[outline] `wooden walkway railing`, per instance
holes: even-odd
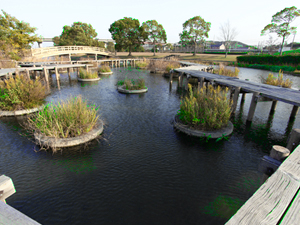
[[[50,47],[31,49],[31,51],[32,57],[39,58],[40,58],[57,55],[72,54],[78,53],[93,54],[105,55],[109,55],[110,52],[107,49],[98,47],[82,46],[57,46],[55,47]]]

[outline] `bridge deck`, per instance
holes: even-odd
[[[201,68],[195,66],[192,68],[189,67],[185,69],[186,68],[175,69],[175,71],[180,72],[184,72],[184,73],[196,78],[203,78],[208,81],[234,88],[239,87],[241,88],[241,91],[252,93],[258,92],[262,96],[281,101],[298,106],[300,106],[300,91],[292,89],[280,87],[254,82],[242,80],[238,78],[224,76],[195,70]]]
[[[226,224],[227,225],[240,224],[238,225],[257,224],[266,224],[271,225],[282,224],[286,225],[295,224],[299,224],[300,218],[299,210],[300,212],[300,144],[283,163],[279,167],[275,173],[269,178],[237,212]]]

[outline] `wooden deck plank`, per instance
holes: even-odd
[[[300,144],[284,162],[280,165],[278,169],[252,196],[225,225],[238,224],[264,224],[268,225],[277,224],[282,217],[282,224],[299,224],[300,218],[299,209],[300,211],[300,196],[299,192],[300,182]],[[298,193],[295,199],[294,198],[297,192]],[[293,222],[297,221],[297,223]]]
[[[285,173],[280,170],[274,173],[237,212],[225,225],[236,225],[257,224],[276,225],[278,221],[281,217],[289,205],[295,194],[295,193],[299,188],[300,184]]]

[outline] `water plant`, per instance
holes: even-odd
[[[137,61],[136,63],[136,67],[139,68],[146,68],[148,66],[149,62],[150,61],[145,58],[143,58],[143,61]]]
[[[207,90],[204,86],[200,91],[200,92],[192,90],[192,86],[188,83],[189,93],[180,103],[180,109],[177,115],[179,115],[179,119],[185,124],[196,129],[205,130],[216,130],[227,126],[231,113],[231,108],[232,102],[227,98],[228,88],[226,88],[223,91],[219,85],[216,89],[210,84]]]
[[[165,71],[168,73],[171,71],[169,70],[175,69],[180,67],[180,64],[176,62],[177,63],[173,62],[171,64],[170,62],[167,66]]]
[[[62,138],[75,137],[83,134],[88,132],[92,130],[96,124],[99,117],[97,115],[97,111],[99,107],[95,108],[95,104],[91,107],[85,103],[80,94],[78,97],[72,98],[64,102],[54,105],[50,103],[45,106],[43,110],[35,114],[30,115],[25,123],[25,129],[32,133],[42,133],[47,136],[51,137]]]
[[[279,74],[277,78],[272,74],[274,73],[269,73],[268,77],[266,79],[261,76],[260,79],[261,77],[261,82],[265,84],[267,84],[275,86],[279,86],[287,88],[291,88],[292,84],[292,83],[293,82],[288,79],[284,80],[283,77],[283,71],[281,70],[280,69]]]
[[[111,70],[109,66],[104,65],[102,66],[98,69],[98,72],[104,73],[109,72],[111,72]]]
[[[219,69],[214,69],[214,72],[213,73],[215,74],[227,76],[232,77],[238,77],[238,75],[240,71],[236,66],[234,71],[231,71],[233,70],[227,68],[222,64],[220,64]]]
[[[80,68],[79,73],[79,78],[84,79],[94,79],[98,78],[98,76],[97,72],[93,72],[87,71],[84,69]]]
[[[140,77],[141,78],[136,79],[132,79],[126,78],[123,80],[121,80],[117,82],[117,86],[120,86],[125,85],[126,90],[138,90],[147,88],[145,86],[145,79]]]
[[[29,109],[37,107],[47,102],[44,100],[47,95],[46,92],[46,88],[41,82],[39,77],[33,81],[22,75],[16,75],[15,79],[11,76],[8,80],[2,81],[0,79],[0,110],[12,111],[16,110]]]

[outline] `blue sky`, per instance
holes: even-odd
[[[102,1],[90,0],[81,1],[77,0],[54,0],[50,1],[40,0],[12,0],[6,1],[2,0],[0,5],[1,9],[20,20],[28,23],[32,26],[37,28],[36,33],[47,38],[58,36],[62,33],[63,26],[67,25],[71,26],[75,22],[83,22],[91,24],[98,34],[97,38],[104,39],[111,39],[111,35],[108,30],[110,26],[114,21],[127,17],[131,17],[137,19],[142,23],[148,20],[155,20],[164,27],[167,35],[167,42],[172,43],[179,41],[179,33],[183,30],[182,25],[185,21],[195,16],[200,16],[207,22],[211,22],[211,28],[208,40],[220,41],[220,25],[225,23],[228,20],[233,28],[234,26],[238,32],[236,40],[249,45],[257,45],[259,42],[268,40],[268,35],[264,36],[260,36],[260,32],[267,24],[271,23],[272,16],[286,7],[296,6],[300,10],[300,1],[296,0],[254,0],[250,1],[238,0],[217,0],[213,1],[193,0],[180,1],[176,0],[153,0],[149,1],[123,0]],[[300,18],[298,17],[292,24],[292,26],[300,27]],[[300,42],[300,32],[295,37],[295,42]],[[42,47],[52,46],[52,43],[44,43]],[[288,37],[288,43],[293,40],[293,36]],[[276,34],[271,35],[280,41]],[[37,47],[36,43],[33,47]]]

